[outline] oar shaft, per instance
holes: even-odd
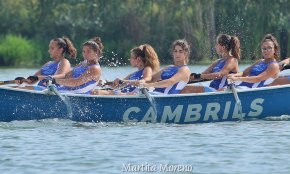
[[[8,81],[0,81],[0,85],[13,84],[15,83],[15,80],[12,80]]]
[[[211,81],[210,79],[200,79],[196,80],[192,80],[187,83],[189,84],[196,83],[200,82]]]
[[[240,101],[237,91],[235,87],[235,84],[232,82],[229,83],[229,88],[230,88],[234,96],[236,103],[236,104],[238,107],[238,112],[240,120],[244,119],[243,118],[242,107],[241,99]]]
[[[114,85],[114,81],[106,81],[103,85],[103,86],[107,85],[112,86]],[[119,80],[119,84],[123,84],[123,81],[121,80]]]
[[[235,98],[237,104],[241,103],[241,102],[239,98],[235,87],[233,86],[231,86],[233,94],[234,94],[234,98]]]

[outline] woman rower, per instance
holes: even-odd
[[[132,67],[136,67],[138,70],[128,75],[122,80],[118,78],[116,78],[111,86],[113,88],[119,88],[120,86],[124,86],[120,89],[108,90],[93,90],[90,94],[97,95],[118,95],[133,94],[138,92],[138,88],[136,88],[140,83],[144,83],[150,81],[152,78],[152,74],[158,71],[160,66],[158,57],[155,51],[151,45],[147,44],[144,44],[139,46],[132,49],[130,55],[130,63]]]
[[[259,60],[255,63],[247,68],[242,72],[228,75],[228,78],[234,81],[241,81],[241,83],[237,86],[251,88],[262,87],[267,85],[271,83],[274,79],[278,77],[278,74],[280,71],[279,65],[277,61],[279,57],[280,48],[276,38],[272,35],[270,34],[266,34],[261,43],[261,49],[263,58]]]
[[[66,73],[67,73],[71,70],[71,66],[69,61],[67,60],[65,56],[67,56],[71,58],[76,58],[77,52],[77,51],[70,39],[66,37],[61,37],[63,38],[56,38],[51,40],[49,44],[49,47],[48,52],[53,60],[46,63],[32,76],[30,76],[26,79],[19,80],[15,81],[19,84],[23,82],[25,82],[31,85],[35,83],[39,80],[40,80],[36,86],[29,86],[21,87],[19,88],[30,89],[38,90],[40,91],[46,88],[46,86],[45,82],[47,78],[53,78],[57,79],[60,78],[64,78]],[[20,79],[22,78],[17,78]]]
[[[86,42],[83,44],[82,52],[84,60],[75,67],[74,67],[72,71],[71,71],[65,75],[65,78],[61,79],[57,79],[53,80],[57,84],[62,85],[58,87],[57,88],[58,91],[64,93],[75,93],[88,94],[92,91],[91,90],[95,88],[99,79],[100,79],[101,73],[101,68],[99,64],[99,60],[101,57],[103,52],[103,48],[104,48],[101,40],[100,37],[96,37]]]
[[[238,61],[240,58],[240,43],[239,39],[235,36],[231,36],[226,34],[222,34],[217,37],[217,39],[215,47],[217,53],[220,57],[220,58],[211,64],[205,71],[200,74],[193,73],[192,72],[190,81],[202,81],[203,79],[212,80],[212,81],[209,86],[188,85],[183,89],[181,93],[192,93],[211,92],[215,91],[220,90],[226,86],[227,86],[227,75],[231,73],[237,73],[238,71]]]
[[[155,88],[153,92],[153,94],[179,94],[180,92],[186,85],[189,80],[190,75],[190,71],[187,65],[189,61],[190,50],[190,46],[186,40],[182,39],[183,40],[177,40],[172,43],[172,46],[171,50],[174,63],[175,64],[167,66],[152,76],[152,78],[151,82],[147,82],[141,85],[147,88],[153,87]]]

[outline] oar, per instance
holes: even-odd
[[[141,87],[140,90],[142,94],[144,94],[150,103],[151,107],[152,107],[155,114],[155,116],[157,116],[157,112],[156,103],[155,99],[150,95],[147,88]]]
[[[4,81],[0,81],[0,85],[4,85],[11,84],[19,83],[22,84],[23,82],[30,83],[32,82],[33,83],[39,80],[37,76],[29,76],[27,79],[23,77],[17,77],[13,80]]]
[[[196,80],[192,80],[187,83],[187,84],[198,83],[199,82],[212,81],[212,79],[200,79]]]
[[[113,86],[114,85],[114,81],[107,81],[101,84],[103,86],[110,85],[108,86]],[[123,84],[125,82],[123,80],[119,80],[119,84]]]
[[[242,105],[237,92],[234,81],[231,80],[228,84],[229,90],[230,88],[234,96],[236,103],[236,104],[238,108],[238,113],[240,117],[240,121],[241,120],[243,119],[242,106]]]
[[[210,81],[213,79],[203,79],[201,78],[201,74],[197,73],[191,73],[190,75],[191,79],[193,77],[194,80],[191,80],[187,83],[189,84],[201,82]]]
[[[65,96],[59,93],[59,92],[53,84],[52,85],[50,80],[49,83],[47,87],[48,90],[53,93],[57,95],[65,104],[67,109],[69,119],[70,118],[72,118],[72,109],[69,99]]]
[[[17,77],[13,80],[4,81],[0,81],[0,85],[14,84],[18,82],[21,83],[25,82],[28,80],[23,77]]]
[[[0,81],[0,85],[14,84],[16,83],[16,80],[11,80],[7,81]]]

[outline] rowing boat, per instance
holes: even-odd
[[[35,120],[51,118],[66,118],[74,121],[89,122],[136,122],[171,123],[183,124],[202,123],[240,120],[241,116],[232,91],[215,92],[196,94],[158,95],[151,96],[155,101],[153,107],[149,100],[142,94],[134,96],[103,96],[76,94],[62,94],[68,102],[70,107],[58,96],[47,91],[36,91],[12,88],[5,86],[0,86],[0,93],[1,98],[0,103],[0,121],[8,122],[15,120]],[[238,89],[237,91],[242,107],[242,115],[243,119],[260,119],[272,116],[290,115],[290,106],[287,101],[290,96],[290,85],[279,86],[250,89]]]

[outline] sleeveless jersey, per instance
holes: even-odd
[[[252,67],[248,76],[250,77],[251,76],[256,76],[260,74],[266,70],[270,64],[274,63],[278,63],[276,61],[268,62],[266,62],[262,61],[258,63]],[[255,83],[242,82],[242,83],[237,86],[245,86],[249,88],[253,88],[262,87],[267,85],[271,83],[274,79],[275,78],[268,78],[268,79]]]
[[[131,74],[128,80],[138,80],[142,79],[144,70],[144,68],[142,69],[137,71]],[[126,93],[134,91],[136,88],[137,87],[130,85],[128,85],[124,87],[121,91],[121,92]]]
[[[187,85],[187,82],[181,81],[179,81],[179,82],[175,84],[165,88],[155,88],[155,90],[153,92],[168,94],[179,94],[182,89]],[[170,66],[162,72],[161,76],[161,80],[165,80],[170,78],[176,74],[180,68],[188,65],[185,65],[181,66]]]
[[[52,61],[42,67],[40,71],[41,75],[43,76],[54,75],[56,72],[59,66],[59,63],[61,62]],[[45,79],[44,79],[40,81],[39,82],[37,85],[43,87],[47,87],[44,85]]]
[[[218,90],[228,85],[227,79],[226,76],[222,77],[221,79],[217,79],[213,80],[212,81],[209,86],[212,88],[216,89],[217,90]],[[220,59],[217,63],[213,69],[211,73],[213,73],[220,72],[223,67],[225,66],[226,62],[226,60],[222,59]],[[234,72],[229,72],[232,73]]]
[[[85,94],[89,94],[91,90],[92,90],[97,86],[97,82],[93,80],[90,81],[85,83],[79,86],[73,87],[63,86],[57,87],[57,89],[59,92],[66,93],[74,93]],[[77,78],[86,72],[91,66],[95,66],[100,67],[100,66],[98,63],[97,65],[93,65],[85,66],[81,65],[76,67],[72,70],[72,76],[73,78]]]

